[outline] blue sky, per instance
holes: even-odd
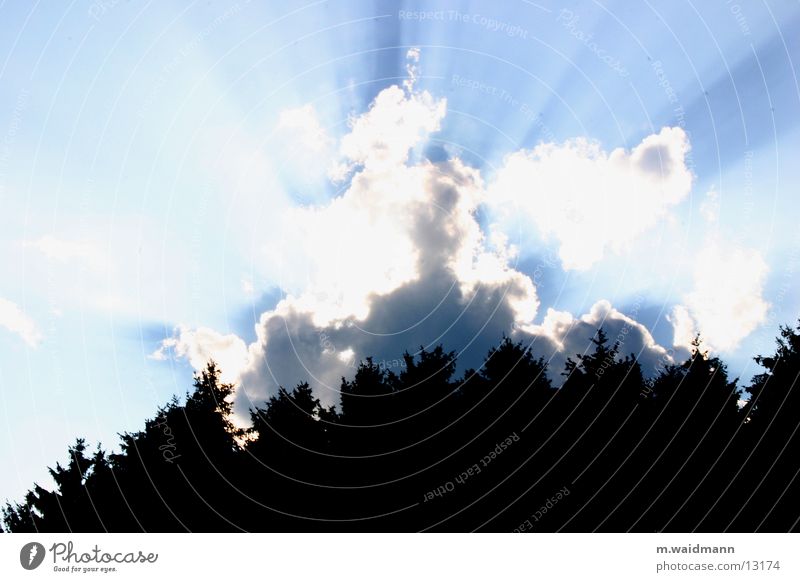
[[[359,357],[398,358],[402,350],[441,340],[474,360],[504,333],[538,340],[545,357],[586,349],[586,330],[598,322],[632,330],[631,350],[654,359],[685,344],[687,333],[698,329],[745,382],[756,370],[749,357],[770,349],[779,324],[798,319],[798,182],[800,11],[794,3],[475,2],[146,3],[100,0],[52,6],[19,2],[0,4],[0,194],[3,206],[0,234],[0,413],[2,420],[0,498],[18,498],[56,462],[76,435],[114,447],[119,432],[135,429],[169,397],[186,392],[193,371],[209,354],[229,365],[229,378],[240,383],[239,412],[274,388],[310,377],[331,401],[337,380]]]

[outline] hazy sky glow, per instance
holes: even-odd
[[[800,10],[793,3],[582,3],[480,2],[142,3],[107,0],[55,8],[21,3],[0,6],[0,193],[3,203],[0,237],[0,412],[7,432],[0,441],[0,499],[17,498],[59,458],[76,435],[114,447],[117,432],[135,429],[165,401],[189,388],[192,371],[213,356],[239,388],[235,408],[240,415],[280,386],[310,380],[324,402],[336,403],[340,378],[368,354],[392,367],[405,351],[442,342],[467,364],[480,360],[503,333],[530,344],[558,370],[567,356],[586,349],[594,329],[602,324],[647,366],[683,354],[696,332],[746,381],[757,371],[750,356],[770,349],[779,325],[798,319],[798,163]]]

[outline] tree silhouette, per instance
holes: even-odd
[[[308,382],[278,392],[250,411],[251,428],[244,430],[232,423],[233,386],[220,382],[220,371],[213,362],[195,376],[193,390],[159,408],[140,431],[121,434],[117,452],[90,451],[82,438],[69,447],[67,461],[50,469],[53,488],[35,484],[21,502],[7,503],[2,513],[6,532],[154,531],[797,531],[800,512],[795,501],[800,491],[800,396],[796,388],[800,371],[800,328],[781,327],[775,354],[754,358],[763,369],[743,390],[720,359],[703,351],[698,336],[686,361],[668,364],[647,379],[634,354],[622,355],[622,346],[599,328],[586,352],[568,358],[557,387],[551,382],[546,362],[531,355],[531,347],[505,338],[488,352],[481,367],[456,377],[456,357],[441,346],[404,355],[404,366],[397,374],[366,358],[351,379],[342,378],[339,406],[324,407]],[[740,406],[743,393],[750,399]]]

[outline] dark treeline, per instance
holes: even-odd
[[[398,375],[367,359],[350,380],[342,380],[340,406],[325,409],[306,383],[280,392],[252,413],[253,427],[245,432],[230,423],[232,386],[221,383],[214,363],[195,378],[194,391],[165,405],[139,432],[122,435],[119,453],[91,452],[82,439],[69,449],[69,463],[49,470],[57,486],[52,492],[36,484],[21,503],[8,504],[3,513],[5,529],[16,532],[117,531],[647,531],[797,531],[800,514],[800,436],[800,391],[794,390],[800,371],[800,329],[782,328],[774,355],[755,358],[765,371],[743,388],[730,378],[722,361],[695,348],[689,360],[662,368],[656,377],[647,379],[633,355],[625,356],[598,330],[591,350],[568,361],[557,389],[548,377],[545,361],[533,357],[526,347],[506,339],[488,354],[482,367],[457,378],[454,357],[440,347],[407,357]],[[737,403],[745,389],[752,396],[743,408]]]

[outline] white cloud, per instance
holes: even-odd
[[[587,313],[577,318],[568,312],[548,309],[541,325],[521,326],[515,336],[520,337],[530,336],[548,341],[553,344],[553,348],[540,346],[533,350],[551,359],[551,368],[557,372],[562,368],[567,356],[574,358],[575,354],[593,351],[594,347],[591,341],[600,327],[609,337],[609,346],[618,343],[620,358],[631,353],[637,357],[646,375],[653,375],[660,361],[662,365],[674,361],[673,353],[657,343],[647,328],[633,318],[614,308],[608,300],[598,300]]]
[[[731,351],[761,323],[765,321],[769,306],[763,295],[768,267],[760,253],[716,238],[711,238],[695,256],[693,288],[684,298],[683,304],[675,306],[670,319],[674,328],[674,342],[676,346],[688,347],[698,331],[704,343],[703,348],[715,351]]]
[[[351,180],[341,195],[327,202],[298,206],[280,213],[274,241],[263,247],[263,261],[286,296],[272,310],[262,313],[255,329],[257,339],[245,349],[241,339],[205,330],[180,329],[177,337],[166,340],[155,356],[161,358],[170,347],[200,369],[214,350],[230,351],[231,367],[239,381],[236,410],[244,418],[249,407],[275,393],[278,386],[290,387],[301,381],[310,381],[324,404],[338,403],[340,379],[352,373],[353,362],[371,355],[378,361],[401,361],[404,350],[439,344],[456,351],[463,365],[478,365],[505,332],[527,339],[537,338],[535,353],[553,359],[555,376],[570,350],[584,350],[600,325],[626,337],[626,349],[654,359],[666,353],[643,326],[601,301],[581,318],[551,310],[540,327],[533,324],[540,305],[532,279],[513,267],[518,251],[499,227],[484,233],[476,215],[488,197],[480,172],[455,158],[445,162],[415,161],[410,156],[442,122],[447,104],[413,88],[414,83],[383,89],[366,112],[350,120],[350,132],[338,142],[342,165]],[[684,137],[680,130],[666,130],[629,154],[619,151],[607,156],[586,142],[576,142],[561,149],[565,161],[596,167],[636,166],[636,186],[657,182],[648,193],[653,194],[666,181],[642,174],[652,170],[652,150],[662,148],[662,162],[682,166]],[[680,196],[673,191],[660,197],[669,201]],[[419,55],[411,51],[408,62],[415,65]],[[680,181],[680,171],[671,169],[672,180]],[[596,149],[588,161],[580,151]],[[316,126],[298,121],[300,128]]]
[[[20,307],[14,303],[6,299],[0,298],[0,325],[9,331],[16,334],[31,347],[36,347],[42,339],[42,335],[38,329],[34,321],[22,311]]]
[[[427,93],[411,93],[392,86],[380,92],[367,113],[351,119],[351,131],[342,138],[339,148],[347,171],[360,167],[343,195],[325,204],[291,208],[281,216],[280,244],[268,244],[263,248],[270,272],[275,274],[281,288],[293,295],[290,299],[293,308],[314,313],[314,322],[319,325],[349,316],[366,318],[370,295],[388,293],[418,277],[417,214],[434,212],[439,221],[451,219],[455,230],[477,242],[481,232],[471,215],[479,202],[480,178],[476,172],[456,162],[452,169],[428,164],[406,166],[409,151],[437,129],[446,109],[445,100],[436,101]],[[440,189],[453,200],[432,200],[432,191]],[[461,188],[461,197],[447,194],[453,188]]]
[[[350,169],[356,166],[370,167],[374,169],[389,168],[406,162],[411,148],[422,140],[427,134],[439,130],[441,121],[446,114],[446,99],[435,100],[427,91],[409,93],[397,86],[392,86],[380,92],[367,112],[350,120],[351,130],[340,142],[340,154],[351,162],[345,165]]]
[[[406,56],[407,63],[406,68],[408,78],[403,83],[404,88],[410,92],[414,90],[414,86],[419,76],[420,72],[418,64],[420,59],[421,52],[419,47],[412,47],[407,51]]]
[[[399,360],[404,350],[440,341],[452,349],[466,348],[474,343],[481,358],[490,344],[516,323],[529,325],[540,305],[532,281],[507,264],[514,253],[498,235],[488,242],[474,216],[483,197],[483,184],[477,171],[456,160],[434,164],[427,161],[411,166],[399,162],[392,167],[367,165],[353,177],[349,189],[325,206],[300,208],[286,215],[282,246],[274,252],[285,261],[281,288],[293,290],[273,310],[263,314],[257,327],[258,341],[250,346],[251,369],[242,377],[248,404],[264,398],[280,385],[291,384],[305,377],[322,390],[323,402],[338,402],[338,381],[351,371],[351,360],[372,355],[378,359]]]
[[[178,326],[173,337],[164,339],[159,347],[150,357],[156,360],[165,360],[171,351],[174,357],[186,358],[195,370],[203,370],[210,360],[214,360],[219,366],[221,370],[221,381],[226,382],[236,382],[242,372],[246,369],[248,362],[248,354],[245,342],[234,334],[223,335],[213,330],[201,327],[195,330],[191,330],[183,326]]]
[[[427,161],[409,165],[409,152],[438,127],[445,110],[445,101],[435,101],[429,94],[407,92],[394,85],[381,92],[367,112],[352,120],[350,133],[341,140],[340,153],[356,172],[342,195],[324,204],[295,207],[281,215],[280,243],[267,246],[264,254],[286,295],[273,310],[263,313],[256,327],[257,341],[250,345],[247,358],[242,353],[242,343],[226,335],[227,344],[234,344],[233,368],[239,371],[246,360],[249,366],[241,376],[240,406],[265,398],[277,388],[307,378],[324,391],[323,400],[337,402],[340,376],[351,371],[352,360],[370,355],[399,360],[403,350],[447,337],[480,347],[480,355],[515,323],[531,323],[539,304],[531,280],[507,265],[514,252],[498,233],[487,241],[475,216],[485,192],[479,173],[458,160],[434,164]],[[209,343],[218,348],[219,333],[204,341],[182,328],[177,338],[167,339],[155,356],[162,358],[166,349],[173,348],[178,356],[188,357],[195,368],[202,367],[212,350],[198,348]]]
[[[355,351],[351,348],[347,348],[338,354],[338,358],[345,363],[349,363],[353,361],[355,357]]]
[[[697,332],[696,324],[687,307],[679,304],[673,307],[672,312],[667,317],[668,321],[673,325],[673,345],[691,349],[691,341],[697,336]]]
[[[322,207],[302,207],[291,210],[285,215],[280,247],[267,247],[274,252],[273,260],[277,261],[281,287],[295,295],[297,306],[304,310],[314,310],[319,324],[351,314],[363,318],[367,313],[367,299],[371,293],[387,293],[416,277],[416,251],[409,231],[410,223],[405,213],[424,191],[421,172],[400,169],[393,177],[386,176],[385,188],[375,181],[359,176],[346,194]]]
[[[350,118],[350,132],[341,139],[339,151],[345,162],[334,172],[339,176],[343,175],[343,167],[350,171],[359,166],[373,170],[388,169],[406,163],[411,150],[431,133],[439,130],[447,108],[446,99],[435,99],[428,91],[417,91],[414,85],[419,73],[420,49],[415,47],[408,50],[406,57],[408,77],[401,88],[395,85],[381,91],[366,112]]]
[[[622,252],[642,234],[652,227],[689,193],[693,177],[685,162],[690,146],[685,132],[679,128],[663,128],[659,133],[648,136],[630,152],[618,147],[610,153],[604,152],[597,143],[582,138],[568,141],[561,145],[550,143],[541,144],[529,151],[520,151],[507,156],[489,192],[488,203],[499,221],[506,222],[522,219],[533,224],[542,236],[557,241],[562,265],[567,269],[587,269],[602,259],[607,251]]]

